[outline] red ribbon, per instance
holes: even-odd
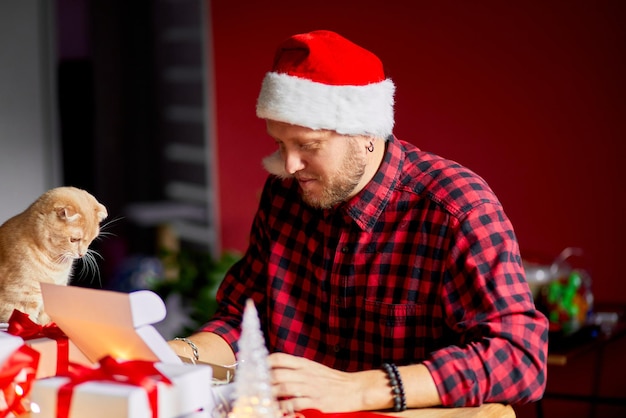
[[[5,418],[10,412],[18,416],[27,412],[27,410],[21,402],[30,392],[32,383],[35,379],[40,354],[35,350],[27,346],[23,345],[14,352],[4,363],[0,365],[0,388],[4,394],[5,400],[8,407],[6,410],[0,410],[0,418]],[[23,371],[25,372],[25,381],[15,382],[16,377]],[[21,393],[16,392],[16,384],[21,387]]]
[[[7,332],[13,335],[18,336],[25,340],[40,338],[48,338],[56,340],[57,344],[57,355],[56,374],[58,375],[67,371],[69,363],[69,339],[55,323],[50,323],[43,326],[32,321],[28,315],[16,309],[15,309],[10,317]]]
[[[70,381],[59,388],[57,406],[57,418],[68,418],[74,388],[82,383],[93,381],[100,381],[118,383],[141,387],[146,391],[152,412],[153,418],[158,418],[158,401],[157,382],[163,382],[167,384],[173,383],[155,367],[153,362],[140,360],[135,360],[120,362],[107,355],[99,361],[100,367],[94,369],[77,364],[71,362],[68,372],[65,376],[70,378]]]

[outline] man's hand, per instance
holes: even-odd
[[[268,358],[271,371],[273,389],[284,411],[290,412],[306,409],[317,409],[323,412],[350,412],[364,410],[385,410],[393,407],[393,398],[390,385],[386,373],[378,369],[349,373],[336,370],[307,359],[283,353],[273,353]],[[422,363],[400,367],[408,408],[420,408],[442,405],[435,383],[427,368]]]
[[[275,353],[270,355],[268,359],[271,371],[273,389],[284,411],[294,411],[308,409],[316,409],[326,412],[343,412],[369,409],[365,401],[369,387],[378,385],[389,394],[389,388],[386,384],[384,373],[378,370],[365,372],[353,373],[342,372],[304,358],[282,353]]]

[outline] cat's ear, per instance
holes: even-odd
[[[107,211],[104,205],[100,204],[99,203],[96,209],[96,214],[99,221],[100,222],[105,219],[108,215]]]
[[[54,208],[57,214],[60,219],[65,220],[69,222],[73,222],[74,221],[80,217],[80,215],[75,209],[75,208],[70,205],[67,206],[59,207]]]

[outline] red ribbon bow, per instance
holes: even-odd
[[[22,339],[27,340],[38,338],[48,338],[56,340],[57,344],[57,363],[56,374],[62,374],[68,370],[69,360],[69,339],[55,323],[50,323],[45,325],[41,325],[33,322],[27,314],[15,309],[9,319],[9,323],[7,331],[10,334],[21,337]]]
[[[65,376],[70,378],[70,381],[59,388],[57,407],[57,418],[68,418],[72,395],[75,386],[88,381],[99,381],[119,383],[141,387],[146,391],[152,412],[153,418],[158,418],[158,401],[157,382],[163,382],[167,384],[173,383],[155,367],[153,362],[140,360],[134,360],[119,362],[107,355],[99,361],[100,367],[94,369],[77,364],[71,362],[68,372]]]
[[[0,388],[4,394],[5,400],[8,406],[6,410],[0,410],[0,418],[5,418],[10,412],[18,416],[27,412],[27,410],[21,402],[30,392],[32,384],[35,378],[40,354],[35,350],[27,346],[23,345],[14,352],[4,363],[0,365]],[[23,371],[25,372],[25,381],[15,382],[16,377]],[[21,388],[20,392],[16,391],[18,383]]]

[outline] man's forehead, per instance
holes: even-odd
[[[292,125],[287,123],[268,120],[266,125],[268,134],[276,139],[284,141],[288,140],[291,141],[302,141],[323,140],[332,136],[333,132],[328,130],[316,130],[296,125]]]

